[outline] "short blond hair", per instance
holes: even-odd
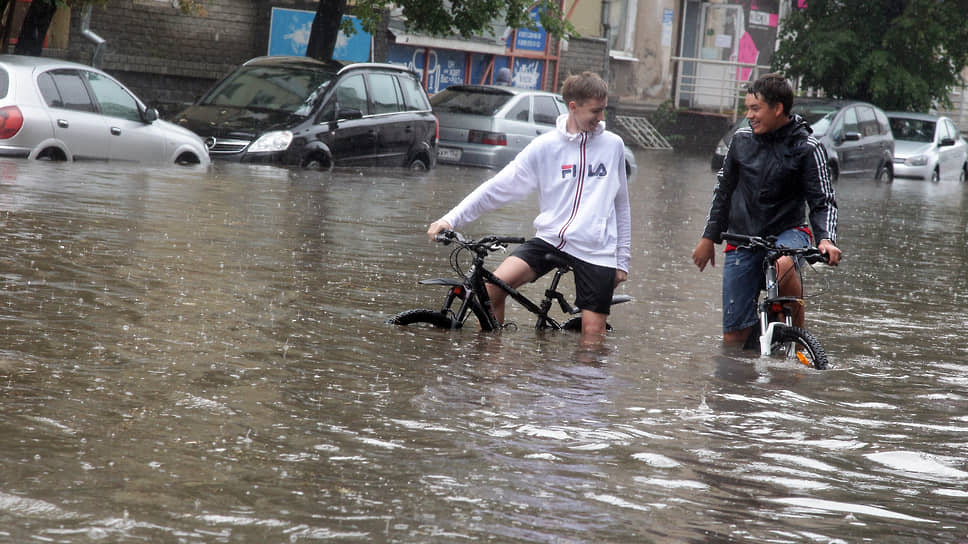
[[[589,99],[596,99],[603,100],[608,97],[608,90],[607,83],[596,73],[590,71],[586,71],[579,74],[575,74],[568,77],[563,83],[561,93],[566,104],[573,101],[580,104]]]

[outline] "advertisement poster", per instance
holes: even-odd
[[[268,55],[285,55],[304,56],[308,45],[312,23],[315,16],[315,11],[299,10],[273,7],[271,13]],[[358,18],[350,16],[343,16],[343,20],[349,19],[357,30],[350,38],[340,32],[334,52],[333,59],[351,62],[365,62],[370,61],[371,35],[363,30]]]

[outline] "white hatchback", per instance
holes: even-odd
[[[906,178],[923,179],[937,182],[944,178],[954,178],[964,182],[968,176],[968,145],[951,119],[935,115],[903,112],[887,112],[895,141],[894,164],[894,174],[896,178]]]
[[[209,165],[208,151],[202,139],[191,131],[159,119],[157,110],[148,108],[128,89],[102,71],[86,65],[49,58],[14,55],[0,55],[0,156],[53,160],[115,160],[157,163]]]

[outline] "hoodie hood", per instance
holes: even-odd
[[[560,114],[556,121],[556,129],[564,138],[570,141],[575,140],[582,133],[569,133],[567,129],[567,123],[570,113]],[[593,132],[590,133],[593,135],[601,135],[605,130],[606,126],[604,121],[600,121]]]

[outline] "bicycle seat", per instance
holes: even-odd
[[[545,253],[545,259],[552,263],[557,267],[562,268],[570,268],[570,264],[567,260],[560,256],[556,254],[552,253]]]

